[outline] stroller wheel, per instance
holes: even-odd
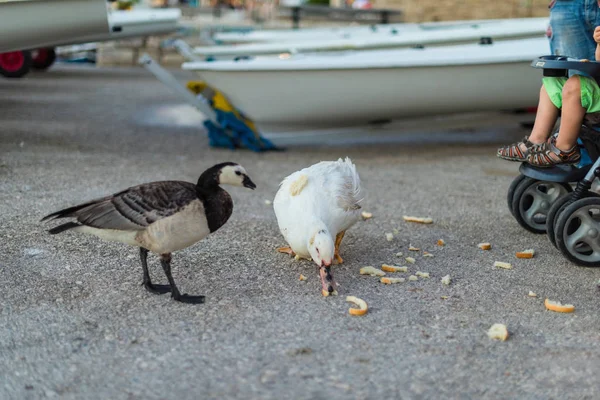
[[[526,177],[526,176],[521,174],[514,178],[509,187],[507,195],[507,201],[508,207],[512,215],[514,216],[514,213],[512,208],[512,204],[516,188]]]
[[[565,207],[555,224],[555,237],[556,245],[566,258],[578,265],[592,267],[600,267],[600,197],[595,196],[577,200],[573,203]]]
[[[568,205],[568,203],[571,198],[571,194],[567,193],[558,198],[552,206],[549,211],[547,215],[546,228],[548,237],[553,245],[558,248],[556,241],[556,224],[561,214]],[[597,193],[592,192],[588,192],[582,197],[585,198],[596,197],[600,197]]]
[[[546,232],[546,223],[548,212],[556,200],[561,196],[572,191],[571,186],[567,183],[559,182],[541,181],[527,177],[517,185],[513,196],[512,207],[513,214],[518,223],[523,227],[531,232],[540,234]]]

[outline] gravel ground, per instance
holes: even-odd
[[[208,149],[205,134],[168,111],[182,106],[157,80],[138,69],[97,69],[60,67],[20,80],[1,80],[0,203],[1,272],[0,349],[0,398],[5,399],[105,399],[238,398],[242,399],[529,398],[538,399],[595,398],[599,397],[600,331],[597,282],[600,270],[577,267],[566,261],[543,235],[534,235],[520,228],[506,207],[506,191],[518,167],[494,158],[495,145],[521,137],[523,130],[504,131],[473,143],[480,133],[477,128],[457,131],[457,141],[440,143],[428,136],[371,145],[331,146],[343,140],[329,135],[325,143],[290,147],[287,152],[265,153]],[[173,255],[173,274],[182,292],[207,295],[205,305],[177,304],[165,296],[150,295],[140,286],[142,275],[136,249],[73,233],[50,236],[39,219],[49,212],[148,181],[170,179],[195,181],[204,169],[223,160],[239,161],[248,171],[259,189],[230,188],[236,206],[229,223],[204,241]],[[274,252],[283,244],[272,209],[264,201],[273,198],[282,177],[314,162],[348,155],[354,159],[369,194],[364,207],[375,216],[348,231],[341,250],[346,263],[335,267],[340,296],[322,299],[314,266]],[[430,272],[432,278],[388,286],[358,274],[359,267],[384,263],[407,264],[394,254],[407,251],[410,243],[434,254],[430,259],[415,253],[416,263],[408,269]],[[360,296],[371,305],[365,317],[350,317],[345,295]],[[512,336],[505,342],[491,341],[485,333],[493,323],[506,323]],[[545,312],[545,298],[576,304],[575,314]],[[434,218],[432,226],[402,222],[405,214]],[[149,259],[154,282],[166,283],[156,257]],[[538,252],[533,260],[517,260],[513,253],[531,247]],[[499,270],[492,267],[494,260],[513,262],[514,270]],[[492,251],[479,251],[477,243],[491,241]],[[451,275],[451,286],[441,285],[442,276]],[[397,230],[391,243],[384,235]],[[442,237],[446,247],[434,245]],[[531,289],[538,298],[526,296]]]

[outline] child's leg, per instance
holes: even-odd
[[[529,141],[535,144],[540,144],[546,141],[550,136],[558,118],[559,110],[552,102],[544,86],[542,85],[539,98],[538,107],[534,124],[531,134],[529,137]]]
[[[559,114],[559,110],[551,100],[544,85],[541,86],[538,107],[534,124],[531,135],[525,138],[520,142],[499,148],[497,152],[498,157],[511,161],[526,161],[533,146],[546,142],[551,134]],[[551,87],[556,91],[560,92],[564,78],[560,78],[556,84]]]
[[[581,85],[579,76],[572,76],[566,83],[563,89],[563,103],[562,114],[558,136],[556,142],[556,147],[562,151],[568,151],[573,148],[576,144],[586,110],[582,105],[581,98]]]
[[[537,148],[530,155],[528,159],[529,163],[536,166],[547,167],[559,164],[573,164],[579,162],[580,156],[578,147],[576,146],[583,119],[588,110],[582,104],[582,88],[581,79],[589,79],[574,75],[565,82],[562,90],[560,99],[556,98],[554,103],[561,102],[562,110],[562,115],[559,129],[559,133],[555,143],[549,142]],[[586,81],[586,85],[590,83]],[[589,91],[586,86],[587,93]]]

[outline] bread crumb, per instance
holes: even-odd
[[[389,243],[390,242],[392,241],[394,237],[393,233],[387,232],[389,233],[385,233],[386,239]]]
[[[429,217],[424,218],[420,217],[403,216],[404,221],[408,222],[412,222],[425,224],[429,224],[433,223],[433,219]]]
[[[420,251],[420,248],[417,248],[411,245],[409,245],[409,251]]]
[[[300,257],[297,253],[294,257],[295,260],[298,261],[302,259],[302,257]]]
[[[300,281],[304,281],[307,280],[306,276],[305,276],[302,274],[300,274],[299,279]]]
[[[503,324],[496,323],[491,326],[487,333],[487,334],[490,339],[493,339],[497,340],[504,341],[509,337],[509,334],[506,326]]]
[[[564,313],[570,313],[575,311],[575,306],[570,304],[566,304],[564,305],[559,302],[555,301],[552,301],[546,298],[544,304],[547,310]]]
[[[535,251],[534,249],[530,249],[520,252],[516,252],[516,257],[522,259],[529,259],[534,257]]]
[[[349,309],[349,313],[350,315],[359,316],[364,315],[368,312],[368,307],[367,303],[363,300],[354,296],[347,296],[345,301],[353,303],[359,307],[360,308],[351,308]]]
[[[408,268],[404,266],[402,267],[384,264],[381,266],[381,270],[388,272],[407,272]]]
[[[494,267],[498,268],[507,269],[512,269],[512,265],[509,263],[497,261],[494,262]]]
[[[414,274],[417,276],[423,278],[430,278],[430,274],[428,272],[424,272],[418,271]]]
[[[403,253],[401,252],[399,252],[395,254],[397,255],[395,256],[399,257],[403,256]]]
[[[361,275],[380,276],[386,276],[385,272],[382,271],[371,266],[367,266],[362,268],[359,271]]]
[[[307,184],[308,182],[308,176],[303,174],[294,181],[290,186],[290,192],[291,196],[296,196],[301,193],[301,192]]]
[[[441,299],[445,299],[444,300],[448,299],[448,296],[441,296]]]
[[[482,250],[490,250],[492,246],[491,245],[490,243],[484,242],[485,243],[480,243],[476,246]]]
[[[392,284],[405,282],[405,278],[396,278],[382,277],[380,280],[381,283],[388,284]]]
[[[442,284],[446,285],[450,285],[451,281],[450,275],[443,276],[441,280]]]
[[[418,279],[418,277],[414,275],[412,275],[408,277],[408,280],[411,281],[417,281]]]
[[[272,203],[272,201],[270,200],[264,200],[264,204],[267,205],[271,205]]]
[[[373,217],[373,214],[369,212],[363,211],[361,214],[363,219],[366,220],[367,220]]]
[[[405,260],[410,263],[413,264],[414,264],[416,260],[412,257],[406,257]]]
[[[433,254],[426,251],[423,252],[423,257],[434,257],[434,255]]]
[[[531,291],[529,291],[528,296],[531,297],[537,297],[537,294]]]
[[[439,246],[445,246],[445,241],[442,239],[438,239],[437,244]]]

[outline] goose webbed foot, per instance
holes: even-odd
[[[154,284],[149,281],[147,282],[143,282],[143,286],[144,286],[146,290],[154,294],[163,294],[171,292],[171,288],[170,285],[166,285]]]
[[[280,247],[276,249],[278,250],[277,251],[281,253],[289,254],[291,256],[295,256],[295,254],[291,247]]]
[[[160,258],[162,267],[167,278],[169,282],[171,290],[171,297],[176,301],[189,304],[202,304],[205,300],[205,296],[199,295],[195,295],[181,294],[178,289],[175,283],[171,273],[170,263],[171,261],[171,254],[161,254]]]
[[[179,294],[176,296],[172,296],[173,300],[184,303],[191,304],[201,304],[205,302],[205,296],[201,295],[197,295]]]

